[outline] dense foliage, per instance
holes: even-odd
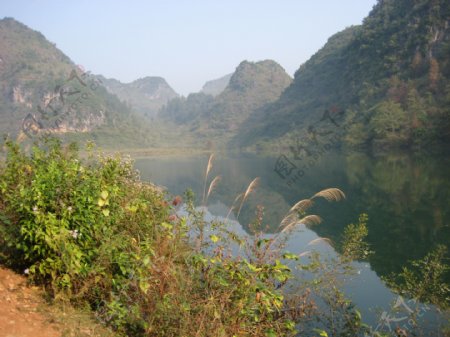
[[[244,124],[235,144],[248,145],[267,142],[286,147],[290,137],[304,138],[303,145],[313,147],[312,141],[306,139],[313,137],[311,127],[337,135],[340,141],[350,146],[395,147],[423,146],[436,141],[450,141],[449,111],[450,85],[450,38],[448,20],[450,9],[449,1],[439,0],[406,0],[379,1],[361,26],[351,27],[331,37],[325,46],[320,50],[296,72],[294,82],[286,90],[278,101],[252,116]],[[332,143],[330,136],[321,136],[322,143]]]
[[[42,147],[35,146],[28,156],[16,144],[7,141],[8,152],[6,163],[0,174],[1,261],[15,268],[23,269],[36,282],[43,283],[55,298],[81,304],[86,303],[95,310],[99,318],[115,327],[118,331],[132,335],[173,336],[191,335],[194,330],[198,336],[243,335],[284,335],[294,331],[294,324],[282,313],[283,297],[272,282],[289,278],[290,269],[279,262],[275,264],[263,263],[256,265],[244,259],[227,258],[221,253],[209,255],[202,250],[195,250],[189,242],[187,219],[179,219],[173,212],[173,208],[179,206],[181,199],[176,197],[170,206],[158,188],[140,182],[128,161],[105,157],[95,160],[91,157],[87,162],[79,160],[75,146],[62,147],[58,141],[48,139]]]
[[[264,233],[263,208],[257,207],[255,219],[249,226],[252,235],[238,236],[223,222],[205,220],[205,208],[196,207],[191,193],[187,192],[182,218],[179,214],[182,199],[178,196],[170,200],[158,187],[141,182],[130,161],[114,157],[92,157],[92,144],[88,144],[88,157],[80,160],[76,145],[63,146],[58,140],[47,138],[28,153],[11,141],[6,141],[7,157],[0,171],[0,261],[29,275],[30,280],[45,286],[49,294],[57,300],[90,307],[99,319],[113,327],[120,334],[135,336],[292,336],[299,332],[307,334],[359,336],[370,330],[361,321],[361,315],[351,302],[344,297],[339,285],[353,271],[350,264],[353,259],[364,260],[370,255],[370,248],[364,241],[367,235],[367,215],[361,215],[359,222],[346,227],[342,241],[341,256],[328,261],[315,252],[295,254],[285,251],[285,244],[299,223],[310,225],[320,223],[320,217],[304,214],[318,197],[335,202],[345,197],[342,191],[333,188],[324,190],[296,203],[282,221],[278,232],[270,236]],[[258,179],[254,179],[235,205],[238,216],[244,203],[257,184]],[[205,204],[219,179],[213,178],[203,198]],[[439,287],[442,268],[430,276]],[[432,256],[433,265],[442,266],[441,256]],[[441,287],[433,303],[449,290]],[[208,181],[209,162],[205,181]]]

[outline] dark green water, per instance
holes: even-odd
[[[293,179],[295,170],[285,179],[274,170],[278,157],[263,157],[252,155],[217,155],[209,180],[221,174],[222,180],[208,202],[212,214],[224,216],[237,195],[243,192],[255,177],[260,177],[259,187],[249,198],[238,220],[245,231],[254,217],[256,205],[263,205],[268,232],[275,231],[279,223],[291,206],[299,200],[306,198],[325,188],[336,187],[346,192],[346,200],[337,203],[317,202],[309,213],[320,215],[325,221],[312,229],[317,236],[329,238],[334,241],[339,240],[346,225],[357,220],[360,213],[367,213],[369,217],[369,232],[368,241],[374,253],[367,263],[358,264],[361,270],[359,280],[348,287],[349,296],[358,304],[371,322],[376,324],[377,320],[371,308],[377,307],[387,309],[395,297],[379,278],[399,271],[410,260],[422,258],[438,243],[450,247],[450,157],[414,156],[395,154],[373,157],[360,153],[345,154],[329,153],[311,162],[301,166],[304,172]],[[159,157],[136,160],[136,167],[141,173],[142,179],[166,186],[171,194],[181,194],[190,187],[201,200],[204,186],[204,174],[208,160],[207,156],[190,157]],[[306,242],[294,238],[290,244],[290,250],[301,249]],[[289,171],[284,171],[285,177]]]

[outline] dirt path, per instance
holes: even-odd
[[[56,326],[49,321],[50,317],[44,315],[37,310],[44,303],[37,288],[26,287],[26,279],[22,276],[18,275],[11,271],[0,267],[0,337],[57,337],[61,336]]]
[[[0,266],[0,337],[102,337],[113,337],[114,333],[94,321],[89,313],[81,312],[70,307],[63,310],[55,305],[48,305],[44,300],[42,296],[42,292],[39,288],[27,286],[27,281],[25,277],[17,274],[10,270]]]

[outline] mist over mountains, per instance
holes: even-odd
[[[362,25],[350,27],[332,36],[322,48],[298,69],[293,80],[274,60],[252,62],[243,60],[233,73],[207,82],[201,91],[184,97],[177,94],[162,77],[146,76],[127,84],[84,71],[41,34],[11,18],[0,19],[0,133],[15,137],[24,131],[35,134],[45,131],[61,136],[74,135],[101,140],[103,136],[118,140],[126,137],[125,143],[134,146],[163,146],[175,135],[186,140],[183,144],[200,148],[210,141],[230,149],[271,150],[291,147],[293,143],[298,147],[314,147],[318,142],[329,143],[331,133],[333,145],[340,146],[381,148],[426,146],[435,142],[448,142],[450,138],[450,41],[449,27],[450,7],[447,1],[405,0],[379,1]]]
[[[108,79],[101,75],[97,76],[109,92],[116,95],[121,100],[131,107],[142,116],[149,117],[154,117],[163,106],[170,100],[179,96],[169,85],[163,77],[152,77],[148,76],[134,81],[130,83],[123,83],[115,79]]]

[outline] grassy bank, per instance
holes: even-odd
[[[284,244],[299,222],[311,225],[319,223],[321,218],[305,213],[318,197],[337,202],[345,196],[339,189],[327,189],[295,204],[280,225],[278,233],[270,237],[263,233],[263,208],[255,210],[255,220],[250,226],[254,235],[240,238],[223,223],[205,221],[205,209],[196,207],[191,192],[183,198],[169,196],[156,186],[139,181],[131,161],[116,156],[94,155],[90,145],[83,159],[79,158],[79,149],[75,144],[63,146],[58,140],[48,139],[25,153],[17,143],[6,141],[6,158],[0,170],[0,262],[28,276],[30,281],[43,286],[54,301],[89,309],[98,320],[111,327],[120,335],[137,336],[293,336],[297,334],[358,336],[367,331],[356,308],[344,297],[337,286],[342,275],[350,272],[351,259],[365,259],[370,252],[363,240],[367,234],[364,215],[357,224],[349,226],[342,244],[343,256],[329,263],[313,253],[306,258],[284,251]],[[256,178],[236,199],[230,210],[238,216],[243,205],[258,183]],[[220,179],[209,177],[213,162],[211,156],[205,173],[204,206]],[[294,269],[310,273],[314,277],[294,281]],[[186,215],[181,218],[179,210],[183,203]]]

